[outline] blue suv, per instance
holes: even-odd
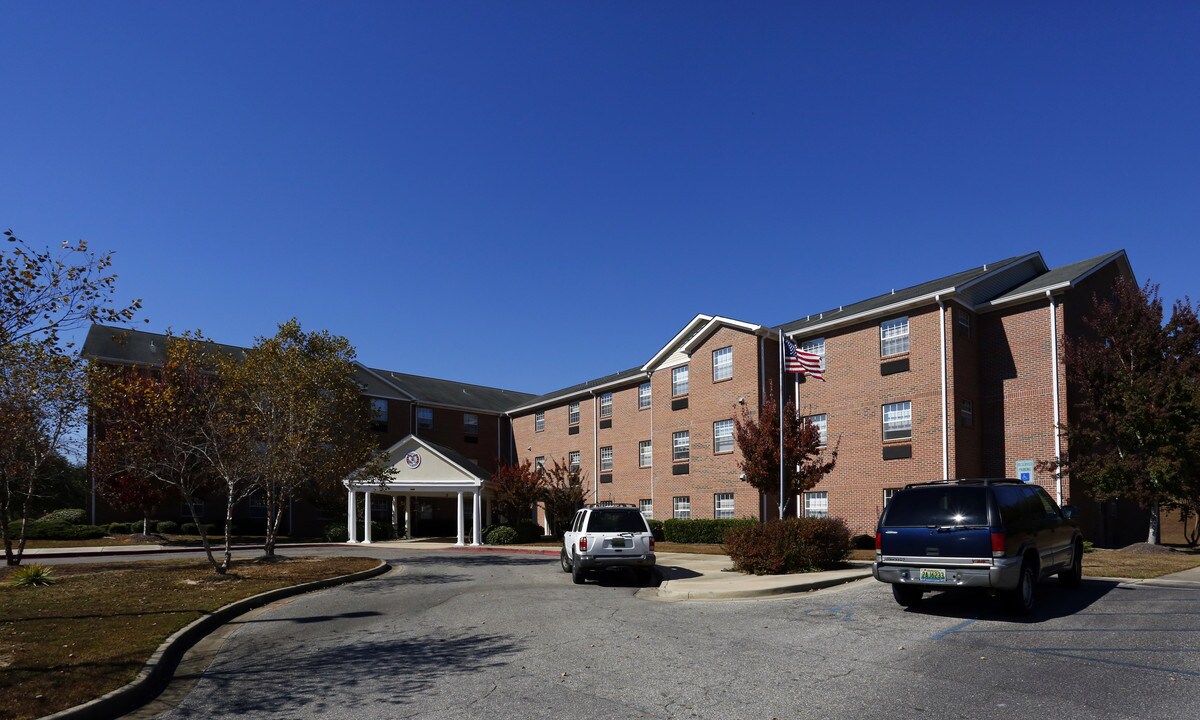
[[[1014,612],[1025,614],[1033,608],[1036,582],[1055,573],[1066,587],[1078,587],[1082,576],[1083,539],[1074,520],[1074,508],[1060,508],[1040,486],[1009,479],[942,481],[908,485],[891,497],[880,519],[876,535],[876,558],[872,573],[877,580],[891,584],[896,602],[905,607],[918,604],[925,592],[957,588],[986,588],[1000,595]]]

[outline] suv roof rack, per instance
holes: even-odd
[[[630,508],[637,509],[637,506],[631,503],[614,503],[604,504],[594,503],[592,504],[585,504],[583,508]]]
[[[917,483],[909,483],[904,486],[905,489],[930,486],[951,485],[982,485],[1013,484],[1025,485],[1030,484],[1018,479],[1008,478],[964,478],[966,479],[943,480],[939,480]]]

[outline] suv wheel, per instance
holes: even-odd
[[[564,547],[560,551],[560,565],[563,571],[564,572],[568,573],[572,571],[572,563]]]
[[[571,571],[572,573],[572,579],[575,584],[584,584],[586,577],[586,572],[579,563],[573,563]]]
[[[1076,588],[1081,584],[1082,576],[1082,563],[1083,547],[1081,543],[1076,543],[1074,547],[1071,567],[1059,572],[1058,577],[1060,584],[1068,588]]]
[[[1027,560],[1022,566],[1017,587],[1008,593],[1006,598],[1009,609],[1016,614],[1027,614],[1032,610],[1034,603],[1034,589],[1036,582],[1036,575],[1034,566]]]
[[[900,584],[896,583],[891,585],[894,598],[898,604],[904,607],[910,607],[918,605],[922,599],[923,593],[922,588],[914,586]]]

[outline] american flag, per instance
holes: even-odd
[[[824,382],[824,376],[821,356],[800,350],[790,338],[785,338],[785,368],[787,372],[807,375]]]

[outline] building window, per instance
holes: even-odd
[[[885,509],[892,498],[898,490],[898,488],[886,488],[882,490],[883,494],[883,503]]]
[[[535,432],[543,432],[545,428],[545,415],[544,411],[540,411],[535,414]]]
[[[652,441],[648,440],[639,442],[639,467],[644,468],[652,467]]]
[[[379,398],[371,398],[370,403],[371,423],[372,429],[380,431],[386,431],[388,426],[388,400]]]
[[[970,314],[966,311],[958,308],[955,313],[957,317],[959,333],[968,338],[971,336],[972,328],[972,319]]]
[[[820,368],[823,372],[826,368],[826,360],[825,339],[823,337],[806,340],[799,344],[799,348],[801,351],[814,354],[820,356]]]
[[[675,496],[673,499],[673,518],[678,519],[690,519],[690,496]]]
[[[725,347],[713,351],[713,381],[715,382],[730,379],[733,375],[733,351],[732,347]]]
[[[966,427],[973,427],[973,400],[961,400],[959,412],[961,424]]]
[[[581,456],[579,451],[571,451],[568,456],[569,460],[569,466],[572,471],[578,471],[581,466]]]
[[[569,403],[568,418],[569,425],[578,425],[580,418],[580,403],[577,401]]]
[[[646,382],[639,385],[638,392],[638,410],[650,409],[652,398],[651,389],[651,382]]]
[[[196,518],[204,519],[204,501],[195,501],[189,509],[189,506],[187,502],[181,503],[181,516],[189,520],[193,511]]]
[[[651,499],[639,499],[639,509],[643,516],[648,519],[653,519],[653,504]]]
[[[882,322],[880,326],[881,348],[881,357],[885,357],[909,352],[910,347],[909,338],[909,317],[902,317]]]
[[[600,406],[599,413],[601,418],[610,418],[612,415],[612,406],[613,396],[611,392],[607,392],[600,395]]]
[[[732,452],[734,448],[734,421],[731,419],[713,422],[713,442],[714,454],[718,454]]]
[[[466,435],[477,436],[479,432],[478,421],[478,414],[464,413],[463,418],[463,422],[464,432]]]
[[[607,446],[599,448],[600,470],[606,472],[611,471],[613,466],[613,448],[610,446]]]
[[[884,405],[882,409],[883,415],[883,439],[887,441],[891,440],[912,439],[912,410],[910,401],[903,402]]]
[[[672,368],[672,396],[678,397],[679,396],[687,395],[689,390],[689,370],[687,365]]]
[[[827,445],[827,414],[817,414],[803,418],[817,428],[819,435],[819,443],[822,447]]]
[[[248,513],[250,518],[255,519],[263,519],[267,518],[268,509],[264,497],[260,494],[255,494],[250,497],[248,501]]]
[[[689,460],[690,454],[690,435],[689,431],[681,431],[673,433],[673,462],[685,462]]]
[[[417,417],[417,425],[419,429],[433,429],[433,410],[430,408],[418,407],[416,411]]]
[[[534,469],[540,472],[544,470],[545,466],[545,456],[537,456],[534,461]]]
[[[827,492],[808,492],[803,494],[804,502],[804,511],[804,517],[823,518],[828,517],[828,496]]]
[[[731,519],[735,517],[734,512],[734,495],[731,493],[719,493],[714,495],[714,517],[718,519]]]

